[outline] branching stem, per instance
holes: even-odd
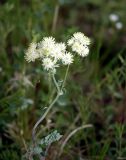
[[[61,85],[61,89],[59,86],[55,78],[54,73],[52,76],[54,84],[57,90],[57,94],[55,98],[54,99],[45,112],[36,123],[33,128],[32,131],[32,135],[33,147],[36,147],[37,146],[36,141],[36,130],[39,125],[45,118],[53,106],[57,101],[62,94],[63,94],[62,90],[64,87],[68,72],[69,66],[68,66],[66,70],[65,76],[63,82],[62,87]]]

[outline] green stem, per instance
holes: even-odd
[[[32,133],[32,138],[34,145],[35,143],[36,140],[35,139],[36,129],[38,126],[44,119],[48,113],[51,109],[52,107],[58,99],[60,95],[61,94],[57,94],[57,96],[55,98],[46,111],[42,116],[36,123],[33,128]]]
[[[55,98],[54,99],[45,112],[36,123],[33,128],[32,131],[32,135],[33,147],[36,147],[37,143],[36,145],[36,130],[39,125],[44,119],[47,115],[53,106],[57,101],[62,94],[62,89],[64,88],[67,76],[69,68],[69,65],[68,65],[65,75],[61,88],[59,88],[59,86],[55,78],[54,74],[52,75],[53,81],[57,90],[57,94]]]
[[[60,96],[61,94],[60,93],[60,89],[58,85],[54,76],[54,73],[53,75],[53,80],[55,85],[57,89],[57,95],[50,105],[49,106],[45,112],[36,123],[33,128],[32,133],[32,140],[35,147],[36,145],[36,140],[35,133],[36,135],[36,130],[39,125],[44,119],[51,109],[52,107],[56,102]]]
[[[60,89],[56,80],[54,74],[51,76],[53,77],[53,81],[56,87],[57,91],[57,93],[60,93]]]
[[[69,65],[68,64],[66,71],[64,79],[61,87],[61,92],[63,88],[64,88],[66,80],[68,73],[69,69]]]

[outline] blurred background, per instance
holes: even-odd
[[[62,160],[105,160],[126,159],[126,69],[126,0],[0,0],[0,160],[21,160],[26,152],[26,148],[30,145],[31,137],[31,131],[33,126],[37,120],[45,110],[44,108],[49,104],[52,99],[52,91],[53,85],[48,76],[43,70],[41,65],[36,63],[27,63],[24,58],[24,54],[30,42],[41,40],[43,36],[54,36],[60,41],[66,41],[75,32],[82,32],[91,39],[90,55],[86,58],[82,59],[76,58],[76,61],[71,66],[66,84],[66,90],[64,95],[57,102],[40,127],[40,131],[39,136],[42,137],[50,133],[52,130],[57,129],[63,136],[60,142],[53,143],[49,149],[48,160],[55,160],[58,152],[63,140],[75,129],[85,124],[92,124],[94,127],[82,130],[76,133],[67,143],[59,159]],[[57,79],[62,80],[66,68],[65,67],[58,70]]]

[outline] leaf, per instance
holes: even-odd
[[[33,151],[35,153],[33,154],[38,154],[42,153],[42,148],[38,147],[35,147]]]
[[[101,149],[100,156],[100,160],[104,160],[105,157],[107,152],[108,151],[110,146],[110,142],[106,142],[102,148]]]
[[[57,131],[56,129],[55,131],[54,131],[50,134],[41,140],[40,143],[42,145],[46,145],[47,146],[54,142],[59,140],[62,136],[63,135],[60,135]]]

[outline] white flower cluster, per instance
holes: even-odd
[[[113,22],[117,22],[119,20],[119,16],[116,14],[113,13],[109,15],[109,19]]]
[[[73,55],[69,52],[66,49],[66,47],[65,43],[57,43],[53,37],[44,37],[43,40],[38,43],[31,43],[25,55],[26,60],[29,62],[33,62],[37,59],[40,59],[45,70],[55,70],[55,68],[60,66],[60,64],[67,65],[71,65],[69,64],[73,63]],[[85,35],[79,32],[77,33],[75,33],[72,38],[68,40],[68,45],[72,47],[72,51],[76,51],[80,56],[85,57],[89,52],[88,45],[90,44],[90,40]]]
[[[68,45],[72,47],[72,51],[77,52],[80,56],[84,57],[88,55],[89,54],[89,50],[88,46],[90,43],[90,39],[87,37],[82,33],[80,32],[76,32],[78,33],[74,33],[72,38],[68,40]]]
[[[113,13],[109,15],[109,17],[110,21],[114,23],[116,28],[116,29],[121,30],[123,28],[123,24],[120,20],[120,17],[116,14]]]
[[[39,59],[39,55],[37,51],[36,50],[37,44],[35,43],[31,43],[26,53],[25,57],[28,62],[34,62],[38,57]]]

